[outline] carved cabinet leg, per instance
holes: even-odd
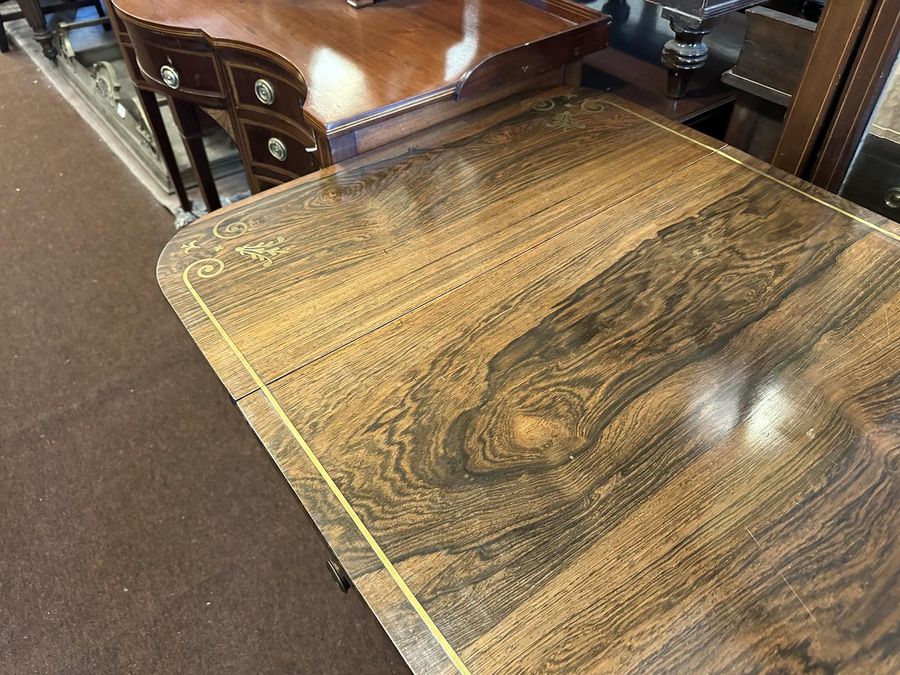
[[[667,94],[670,98],[679,99],[685,96],[690,78],[693,72],[705,64],[708,54],[708,47],[703,43],[703,39],[711,30],[713,21],[700,21],[664,8],[662,14],[663,18],[668,18],[675,37],[664,45],[662,53],[661,62],[668,68]]]
[[[29,25],[33,32],[34,39],[41,45],[44,55],[48,58],[55,61],[58,52],[52,43],[52,33],[49,29],[39,0],[19,0],[18,3]]]

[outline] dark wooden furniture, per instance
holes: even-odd
[[[52,60],[56,58],[57,52],[52,42],[52,33],[49,29],[46,20],[46,14],[64,11],[89,6],[95,7],[99,17],[106,16],[101,0],[64,0],[50,4],[43,4],[38,0],[17,0],[21,11],[4,14],[0,11],[0,52],[5,52],[9,50],[8,40],[3,25],[4,23],[25,18],[33,32],[34,39],[41,45],[44,55]]]
[[[871,116],[900,54],[900,0],[877,0],[867,26],[865,37],[855,55],[833,116],[821,143],[811,175],[812,182],[832,191],[838,191],[841,187],[851,163],[866,133]]]
[[[780,136],[785,113],[799,84],[811,46],[816,27],[815,23],[764,7],[747,9],[745,39],[737,63],[722,75],[723,81],[738,91],[725,138],[727,143],[766,161],[771,161]]]
[[[663,18],[668,19],[675,36],[663,47],[662,62],[668,69],[667,94],[676,99],[685,96],[692,73],[704,65],[708,55],[708,47],[703,43],[703,39],[722,16],[727,13],[744,9],[759,4],[765,0],[648,0],[663,7]]]
[[[744,34],[744,18],[734,14],[723,17],[705,43],[709,50],[706,66],[692,75],[690,91],[684,98],[674,99],[666,95],[668,71],[660,62],[660,52],[671,36],[669,24],[661,18],[661,7],[642,0],[592,0],[589,6],[609,14],[611,19],[608,47],[585,58],[582,79],[582,86],[609,91],[679,122],[704,125],[721,117],[727,125],[728,111],[735,98],[734,90],[721,82],[720,74],[734,65]]]
[[[827,3],[820,20],[798,89],[791,102],[773,159],[773,164],[834,192],[841,189],[847,177],[847,171],[865,136],[871,115],[900,51],[900,0],[848,0]]]
[[[162,115],[157,96],[157,87],[144,78],[136,61],[135,50],[125,26],[121,21],[114,7],[110,5],[110,19],[121,49],[123,57],[139,97],[149,127],[153,135],[162,160],[169,174],[181,207],[186,212],[192,212],[193,206],[186,189]],[[189,158],[196,167],[197,162],[203,162],[198,173],[198,186],[206,202],[207,208],[214,211],[220,204],[205,150],[197,155],[189,153]],[[196,111],[190,110],[191,115],[186,115],[188,120],[196,119]],[[173,101],[169,99],[170,103],[175,114]]]
[[[865,136],[858,146],[858,151],[849,168],[840,192],[846,197],[896,221],[900,221],[900,65],[897,65],[885,86],[869,123]]]
[[[578,82],[582,56],[606,45],[608,17],[569,0],[450,0],[414,2],[387,0],[358,11],[341,0],[305,0],[301,3],[272,0],[251,3],[235,0],[188,4],[175,0],[115,0],[116,13],[123,30],[123,49],[134,66],[132,73],[139,88],[168,95],[208,202],[212,209],[219,204],[198,131],[196,108],[222,111],[239,147],[253,192],[263,190],[357,155],[516,92],[536,87]]]
[[[226,209],[181,230],[162,253],[157,275],[166,296],[309,512],[335,554],[333,573],[359,590],[416,673],[801,671],[896,672],[900,669],[900,539],[900,484],[895,473],[900,434],[900,340],[896,340],[900,241],[898,226],[720,144],[608,94],[555,92],[514,98]]]
[[[842,188],[842,193],[848,198],[888,217],[900,221],[900,140],[887,138],[875,133],[869,133],[863,141]]]
[[[772,160],[774,165],[793,174],[808,177],[823,135],[827,132],[828,124],[852,63],[853,56],[864,38],[871,13],[877,0],[844,0],[840,2],[828,2],[820,19],[798,88],[785,117],[783,130]]]

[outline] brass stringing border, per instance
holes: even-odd
[[[900,242],[900,235],[877,225],[863,218],[834,205],[759,169],[719,149],[697,140],[665,125],[611,101],[604,101],[605,103],[628,113],[666,131],[704,148],[763,177],[834,211],[895,240]]]
[[[412,607],[460,673],[472,675],[468,669],[426,611],[320,461],[301,435],[277,400],[197,292],[190,280],[191,273],[195,272],[198,279],[214,278],[223,272],[225,265],[219,258],[204,258],[190,263],[184,270],[182,276],[186,288],[264,396],[281,421],[299,445]],[[697,140],[609,100],[602,98],[583,101],[580,108],[587,112],[600,112],[604,105],[610,105],[692,143],[698,145],[786,188],[900,242],[900,236],[814,196],[758,169],[714,147]],[[235,251],[260,262],[264,268],[271,265],[273,257],[288,250],[281,245],[285,239],[278,237],[270,241],[236,247]],[[216,223],[212,235],[221,240],[235,239],[250,230],[250,225],[242,220],[229,223]],[[547,124],[565,129],[584,127],[578,120],[574,110],[567,109],[555,115]],[[532,108],[538,111],[548,112],[557,106],[551,99],[539,99]],[[200,249],[195,240],[182,246],[185,255]],[[569,104],[571,97],[564,100]],[[216,247],[217,252],[223,247]]]
[[[222,273],[225,268],[224,262],[217,258],[206,258],[191,262],[183,271],[182,278],[186,288],[267,400],[271,407],[299,445],[391,577],[461,675],[472,675],[468,669],[431,618],[351,505],[290,419],[280,404],[214,315],[195,289],[190,278],[193,271],[199,279],[211,279]],[[219,238],[233,238],[239,235],[233,230],[228,236]]]

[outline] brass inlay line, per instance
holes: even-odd
[[[719,149],[702,142],[656,121],[611,101],[604,101],[609,104],[656,126],[704,148],[741,166],[788,189],[832,210],[861,224],[879,232],[895,240],[900,242],[900,235],[875,224],[861,217],[851,213],[763,171]]]
[[[193,286],[189,277],[191,270],[196,268],[198,277],[206,279],[218,276],[224,269],[224,263],[217,258],[197,260],[187,266],[182,275],[185,286],[267,400],[272,408],[289,431],[332,492],[410,604],[460,673],[467,675],[471,673],[428,614],[361,519],[297,429],[275,397],[219,322]]]

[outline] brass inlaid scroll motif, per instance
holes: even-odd
[[[189,264],[185,271],[196,269],[197,277],[205,279],[217,276],[224,270],[225,264],[218,256],[227,248],[224,244],[195,239],[181,245],[182,255],[188,256],[193,254],[206,255],[205,259],[195,261]],[[235,246],[233,250],[241,257],[260,263],[260,267],[265,268],[272,266],[275,258],[288,252],[289,247],[283,245],[286,238],[279,236],[273,239]],[[213,226],[211,232],[215,240],[224,241],[233,240],[251,231],[258,223],[254,220],[221,220]],[[205,263],[205,267],[195,268],[196,263]],[[215,269],[215,274],[205,273]]]
[[[225,267],[224,262],[217,258],[205,258],[193,262],[186,267],[183,273],[183,278],[188,285],[191,273],[195,272],[197,277],[203,279],[209,279],[217,276],[223,272]]]
[[[580,106],[574,101],[578,96],[571,94],[564,95],[559,104],[562,109],[547,121],[547,127],[567,131],[577,129],[584,129],[585,125],[577,116],[578,109],[585,112],[593,113],[602,111],[606,106],[598,99],[594,98],[583,101]],[[532,105],[532,109],[539,112],[548,112],[557,108],[558,102],[552,99],[539,99]]]
[[[288,247],[281,246],[285,238],[280,236],[273,240],[266,242],[260,242],[255,244],[238,246],[234,249],[240,256],[247,256],[251,259],[260,262],[262,267],[266,268],[271,266],[274,258],[288,251]]]
[[[217,238],[226,240],[236,238],[242,235],[248,231],[253,223],[249,223],[242,220],[236,220],[232,221],[219,221],[213,228],[212,233]]]
[[[196,240],[193,240],[182,245],[181,248],[183,255],[187,255],[200,248]]]

